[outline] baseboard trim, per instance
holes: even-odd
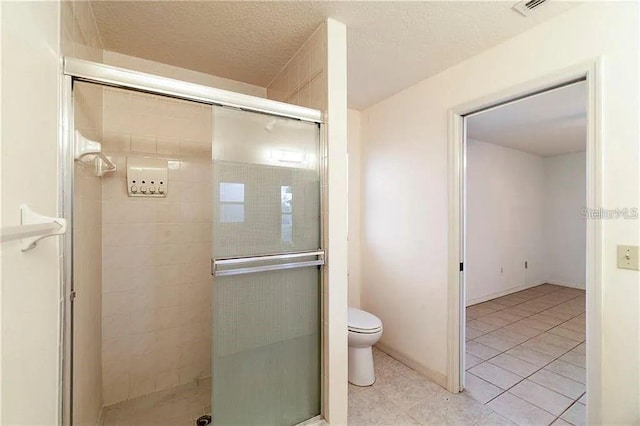
[[[543,284],[550,282],[544,280],[542,281],[523,285],[514,287],[477,298],[471,300],[467,300],[465,304],[466,307],[484,302],[500,297],[520,291]]]
[[[423,365],[405,354],[379,342],[374,346],[388,355],[397,360],[431,380],[447,390],[447,379],[446,375],[435,371]]]
[[[570,283],[568,283],[556,280],[549,280],[545,283],[566,287],[575,288],[577,289],[586,290],[586,288],[584,284]]]

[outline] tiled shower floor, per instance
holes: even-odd
[[[194,426],[196,419],[204,414],[211,414],[211,382],[209,378],[198,382],[184,385],[143,396],[106,407],[105,409],[103,426],[139,426],[143,425]]]
[[[517,424],[564,425],[569,424],[578,425],[585,424],[586,403],[585,386],[586,381],[585,358],[585,291],[547,284],[532,288],[468,307],[466,329],[466,392],[472,397]]]

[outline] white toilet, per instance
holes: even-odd
[[[348,379],[350,383],[360,386],[371,386],[375,381],[375,377],[372,351],[372,347],[380,338],[383,332],[382,323],[380,319],[374,315],[365,311],[354,308],[348,308]]]

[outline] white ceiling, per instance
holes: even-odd
[[[424,1],[420,2],[358,1],[284,1],[280,2],[244,1],[92,1],[94,11],[105,49],[266,87],[288,60],[319,25],[329,16],[348,25],[348,99],[350,108],[362,109],[507,39],[578,4],[574,2],[548,1],[525,18],[510,8],[516,1]]]
[[[587,90],[585,82],[580,82],[534,96],[469,117],[467,121],[467,134],[469,138],[491,143],[542,156],[549,156],[586,151],[586,123]]]

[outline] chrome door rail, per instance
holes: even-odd
[[[323,115],[321,111],[259,97],[234,92],[160,76],[107,65],[69,57],[64,57],[64,74],[69,75],[79,80],[168,96],[202,103],[226,106],[252,111],[318,123],[322,123]]]
[[[314,251],[287,253],[255,256],[220,258],[212,259],[212,274],[215,276],[228,276],[262,272],[291,269],[313,266],[320,266],[325,264],[325,254],[324,250],[316,250]],[[292,262],[272,265],[264,265],[232,269],[219,270],[219,266],[248,264],[256,262],[293,259],[312,256],[317,257],[315,260]]]

